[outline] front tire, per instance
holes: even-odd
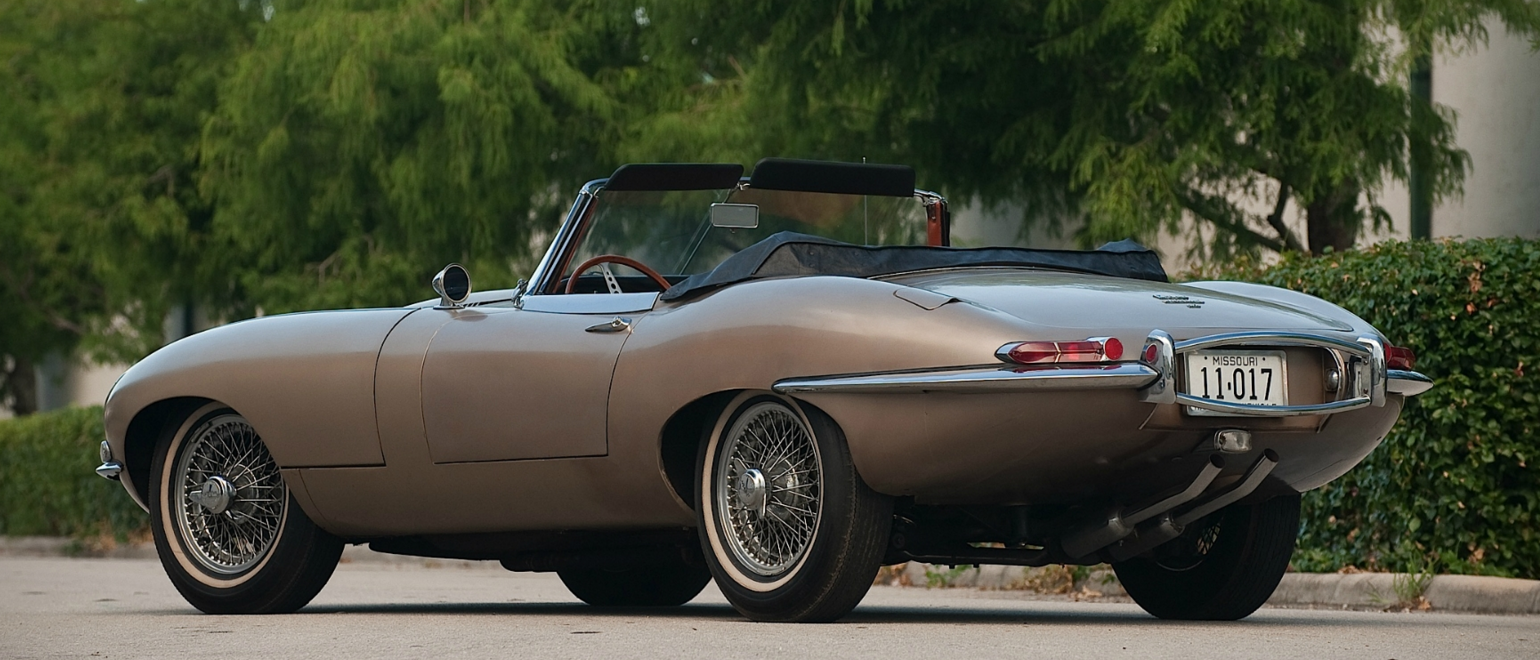
[[[177,590],[196,608],[209,614],[247,614],[292,612],[304,606],[325,586],[338,562],[344,543],[313,524],[290,495],[276,464],[253,427],[243,417],[221,404],[209,404],[192,413],[181,425],[158,442],[153,459],[150,493],[152,531],[160,561]]]
[[[1297,494],[1247,506],[1231,506],[1190,527],[1189,532],[1144,556],[1112,564],[1118,578],[1132,599],[1150,614],[1163,619],[1186,620],[1237,620],[1252,614],[1271,596],[1287,569],[1298,534],[1301,498]]]
[[[820,412],[775,395],[746,393],[732,401],[700,449],[696,472],[696,507],[703,550],[716,582],[726,598],[741,614],[756,621],[821,622],[836,620],[855,607],[868,591],[882,560],[892,521],[892,499],[872,491],[858,475],[839,427]]]

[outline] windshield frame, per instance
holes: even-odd
[[[603,191],[610,178],[591,180],[583,186],[557,233],[530,278],[530,285],[523,295],[559,294],[556,287],[562,275],[571,265],[571,261],[578,248],[585,229],[593,219],[599,192]],[[926,244],[933,246],[950,246],[950,216],[946,199],[937,193],[916,188],[913,195],[923,206],[926,216]],[[737,191],[749,189],[750,177],[742,177],[736,187]]]

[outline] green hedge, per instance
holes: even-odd
[[[1270,267],[1248,262],[1192,274],[1188,278],[1245,280],[1294,289],[1337,303],[1378,327],[1393,344],[1414,349],[1418,370],[1434,379],[1436,387],[1412,400],[1386,442],[1346,476],[1306,496],[1296,568],[1324,572],[1350,565],[1373,570],[1424,570],[1540,578],[1540,464],[1540,439],[1540,329],[1540,240],[1485,239],[1464,241],[1387,242],[1364,250],[1315,257],[1291,256]]]
[[[102,479],[93,472],[98,463],[98,445],[104,437],[101,406],[41,413],[0,422],[0,534],[69,536],[81,539],[110,535],[121,541],[131,535],[142,536],[148,524],[147,515],[133,502],[118,482]]]

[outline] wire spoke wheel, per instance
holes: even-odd
[[[189,557],[203,570],[218,576],[237,575],[257,565],[270,552],[280,534],[290,498],[278,467],[258,435],[245,419],[232,413],[210,418],[191,433],[174,466],[171,481],[173,517]]]
[[[220,403],[210,402],[172,415],[155,445],[148,491],[153,536],[161,563],[176,589],[197,609],[211,614],[243,614],[292,612],[304,606],[326,585],[338,562],[344,542],[316,525],[293,498],[276,461],[254,426],[236,411]]]
[[[757,621],[806,622],[836,620],[856,606],[870,587],[886,549],[892,520],[892,498],[872,491],[856,471],[843,430],[821,410],[778,395],[750,391],[726,401],[716,424],[704,438],[697,453],[696,512],[703,555],[721,592],[739,612]]]
[[[721,453],[725,468],[716,472],[716,513],[734,559],[749,572],[766,577],[782,574],[796,565],[813,541],[819,524],[822,491],[820,455],[812,434],[802,421],[782,405],[766,402],[749,407],[728,431]]]

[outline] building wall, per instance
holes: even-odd
[[[1434,102],[1453,108],[1457,117],[1457,144],[1469,153],[1472,167],[1464,185],[1464,198],[1446,200],[1435,207],[1432,216],[1432,232],[1435,237],[1482,237],[1505,236],[1540,237],[1540,54],[1533,50],[1528,40],[1512,35],[1499,25],[1489,24],[1490,38],[1488,47],[1465,53],[1445,53],[1434,59],[1432,98]],[[1409,194],[1403,185],[1386,186],[1382,202],[1392,216],[1392,229],[1374,237],[1406,237],[1410,231]]]

